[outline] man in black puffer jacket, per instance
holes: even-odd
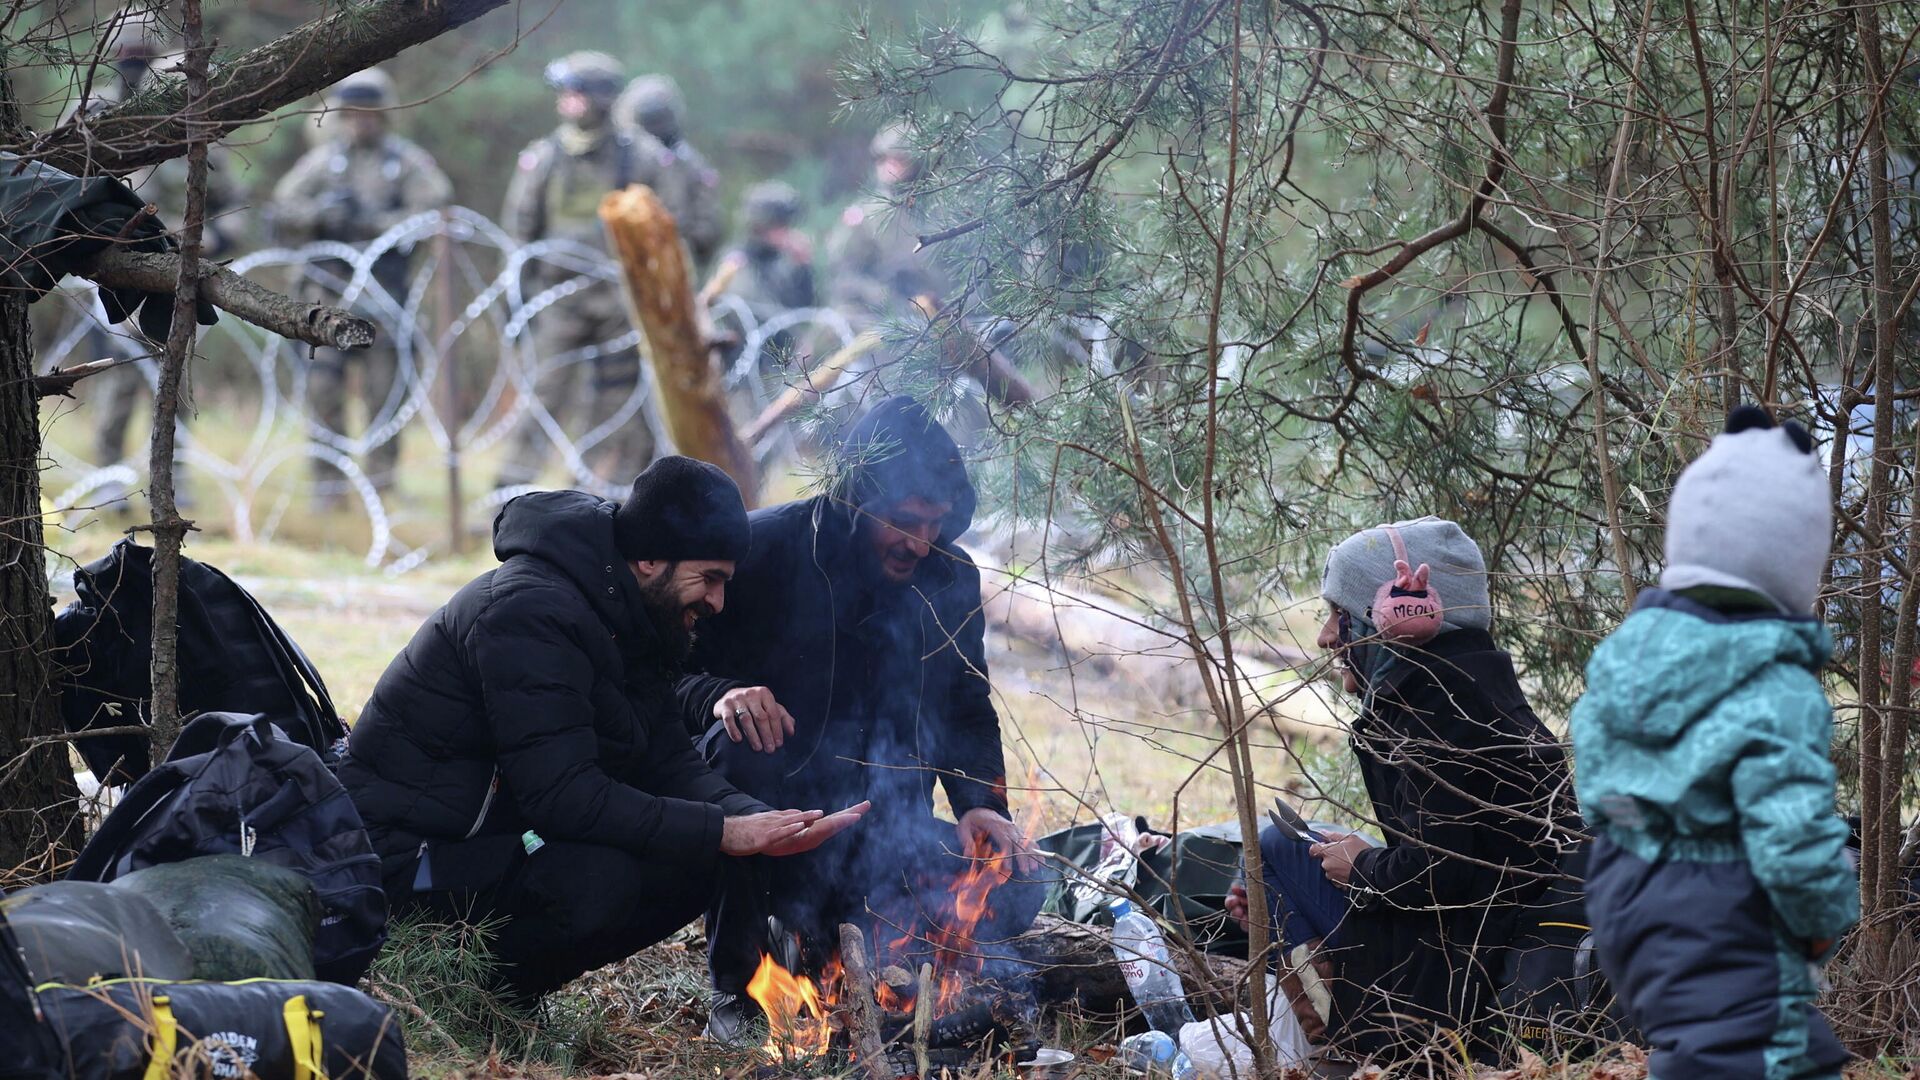
[[[495,550],[503,565],[473,580],[427,621],[381,678],[352,733],[340,774],[383,858],[387,890],[394,911],[421,910],[446,919],[503,921],[493,945],[507,990],[528,999],[664,938],[698,916],[745,855],[790,855],[811,849],[858,818],[863,806],[829,818],[817,812],[776,811],[730,786],[707,766],[688,740],[685,702],[708,703],[713,680],[681,675],[697,622],[724,609],[727,583],[749,540],[745,510],[734,482],[711,465],[672,456],[642,472],[625,504],[574,491],[540,492],[509,501],[494,522]]]
[[[1005,879],[987,894],[988,912],[973,941],[981,952],[1029,927],[1045,895],[1024,837],[1009,818],[1000,730],[987,679],[980,573],[955,541],[970,526],[977,499],[955,442],[918,404],[903,396],[883,402],[854,425],[842,449],[841,476],[829,493],[753,513],[751,555],[740,564],[736,601],[704,631],[694,659],[709,672],[739,681],[710,686],[712,723],[701,745],[722,775],[746,792],[778,804],[836,807],[869,800],[876,812],[863,828],[803,858],[758,863],[751,887],[732,881],[709,920],[711,967],[717,994],[708,1032],[732,1039],[756,1010],[741,995],[766,949],[769,913],[806,940],[832,946],[835,923],[850,920],[881,924],[882,947],[905,932],[921,945],[950,922],[954,879],[973,870]],[[936,820],[932,796],[936,777],[944,786],[957,823]]]

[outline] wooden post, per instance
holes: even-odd
[[[436,313],[434,348],[439,357],[440,390],[442,424],[447,436],[448,547],[453,554],[463,554],[466,546],[459,435],[462,424],[462,398],[459,385],[458,342],[450,336],[455,314],[455,297],[451,269],[452,247],[448,231],[451,216],[442,208],[440,231],[435,235]]]
[[[638,184],[606,195],[598,209],[611,249],[622,265],[632,317],[644,336],[660,407],[676,451],[721,467],[736,481],[749,508],[757,501],[757,469],[749,450],[734,428],[719,373],[711,356],[703,313],[694,300],[686,254],[673,218],[649,188]]]

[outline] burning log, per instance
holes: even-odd
[[[1022,963],[1032,969],[1032,991],[1042,1005],[1055,1007],[1073,1002],[1094,1015],[1124,1014],[1133,1003],[1107,931],[1043,913],[1030,930],[1009,942]],[[1227,1014],[1248,1008],[1247,962],[1222,956],[1203,956],[1198,965],[1185,949],[1175,949],[1170,956],[1198,1016]]]
[[[892,1080],[891,1069],[881,1041],[877,997],[864,935],[860,928],[852,924],[842,924],[839,929],[843,975],[843,992],[848,1004],[848,1030],[853,1040],[855,1052],[869,1080]]]

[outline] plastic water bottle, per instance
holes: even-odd
[[[1168,1033],[1157,1030],[1128,1037],[1120,1043],[1120,1056],[1128,1067],[1154,1078],[1171,1078],[1175,1080],[1195,1080],[1198,1076],[1198,1069]]]
[[[1171,965],[1165,941],[1154,921],[1125,900],[1117,900],[1109,907],[1113,917],[1112,943],[1118,964],[1136,1003],[1151,1026],[1157,1031],[1176,1036],[1182,1027],[1195,1019],[1187,1003],[1183,984]]]

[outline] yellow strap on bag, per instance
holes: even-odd
[[[152,1039],[149,1045],[149,1060],[143,1080],[167,1080],[171,1075],[171,1066],[177,1050],[178,1027],[168,997],[155,995],[151,1000],[151,1012],[153,1027]]]
[[[323,1064],[323,1040],[320,1020],[324,1014],[310,1009],[305,995],[297,995],[284,1002],[283,1015],[291,1049],[294,1066],[294,1080],[328,1080]]]

